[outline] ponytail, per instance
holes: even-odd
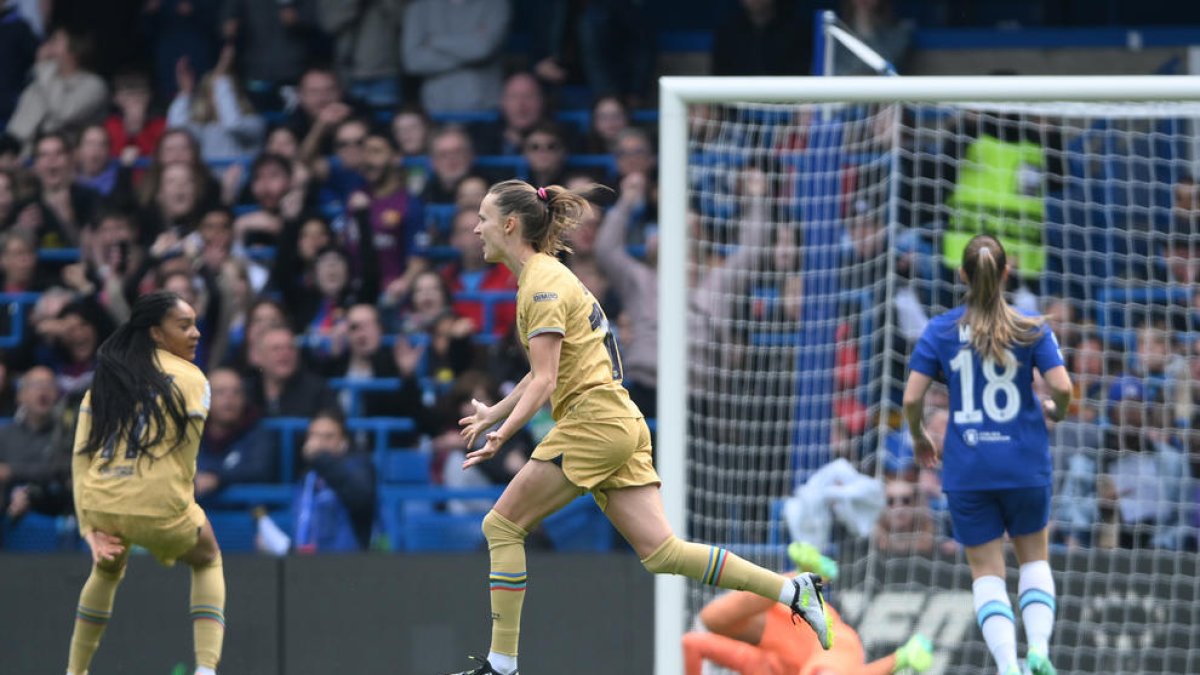
[[[1029,317],[1021,314],[1007,304],[1001,286],[1007,265],[1006,253],[999,240],[989,235],[976,235],[968,244],[963,255],[963,267],[969,286],[965,298],[966,309],[959,324],[968,327],[970,344],[976,353],[983,359],[1006,365],[1010,362],[1007,349],[1015,344],[1024,345],[1032,344],[1037,338],[1044,321],[1043,317]]]
[[[589,198],[608,188],[597,184],[590,184],[581,190],[573,191],[557,185],[536,188],[521,180],[514,179],[501,182],[492,186],[488,193],[495,195],[495,201],[502,218],[515,214],[520,222],[522,239],[538,252],[552,255],[572,251],[565,240],[567,234],[576,228],[586,216],[591,206]]]

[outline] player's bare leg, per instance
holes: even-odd
[[[221,656],[225,627],[225,608],[226,592],[221,553],[210,524],[207,520],[200,528],[196,545],[181,557],[181,561],[192,568],[190,604],[196,663],[196,675],[214,675]]]
[[[521,613],[527,580],[524,541],[529,531],[544,519],[580,495],[582,491],[568,480],[559,466],[547,461],[529,460],[512,480],[483,522],[483,531],[488,542],[490,562],[489,584],[493,624],[491,645],[487,661],[475,669],[458,675],[509,675],[516,673]]]
[[[1056,607],[1056,589],[1048,559],[1048,528],[1038,532],[1011,538],[1020,566],[1018,593],[1019,603],[1028,650],[1026,660],[1032,675],[1055,675],[1056,671],[1049,658],[1048,643],[1053,631]]]
[[[820,577],[811,573],[803,573],[791,579],[759,567],[721,548],[683,541],[675,536],[666,517],[659,489],[654,485],[607,490],[606,515],[633,548],[646,568],[656,574],[678,574],[726,589],[750,591],[765,598],[775,599],[786,604],[812,627],[824,649],[833,647],[832,615],[824,611]]]
[[[116,592],[125,573],[129,552],[126,543],[118,537],[94,530],[86,537],[92,552],[93,567],[80,595],[74,629],[70,645],[69,659],[67,671],[68,675],[85,675],[102,638],[107,624],[111,616]]]
[[[1016,648],[1015,622],[1005,582],[1004,539],[998,538],[978,546],[966,547],[965,553],[973,575],[973,593],[977,622],[990,651],[1002,675],[1019,672]]]

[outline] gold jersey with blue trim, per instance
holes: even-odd
[[[554,257],[539,252],[527,260],[518,279],[517,310],[517,328],[520,340],[528,353],[530,338],[546,333],[557,333],[563,337],[556,387],[551,399],[553,417],[557,421],[568,415],[581,416],[591,419],[642,417],[641,413],[629,397],[622,383],[623,374],[618,346],[607,319],[597,300],[570,270]]]
[[[90,456],[79,454],[86,442],[92,423],[91,390],[86,393],[80,407],[74,445],[73,476],[77,512],[84,510],[108,513],[148,516],[176,516],[195,502],[193,484],[200,441],[210,404],[211,394],[208,381],[200,369],[192,363],[163,350],[157,350],[155,358],[161,371],[169,377],[181,393],[191,422],[182,443],[175,448],[176,431],[172,429],[165,434],[161,446],[147,448],[145,453],[131,452],[125,439],[118,439]]]

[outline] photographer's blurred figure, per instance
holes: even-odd
[[[303,447],[304,470],[293,509],[295,520],[292,538],[296,550],[305,553],[365,550],[369,544],[376,504],[374,467],[370,455],[354,449],[343,419],[338,412],[322,411],[312,418]]]

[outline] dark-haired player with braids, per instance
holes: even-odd
[[[1048,560],[1048,522],[1051,504],[1052,468],[1045,417],[1060,421],[1068,410],[1072,388],[1055,336],[1040,317],[1022,315],[1007,304],[1002,291],[1009,273],[1005,249],[995,237],[977,234],[965,247],[960,274],[968,288],[963,304],[931,320],[913,350],[903,403],[917,461],[930,469],[938,462],[937,450],[923,426],[925,394],[934,378],[943,379],[950,389],[950,420],[945,434],[943,476],[955,537],[964,547],[973,578],[973,593],[978,625],[1002,675],[1019,675],[1014,617],[1005,582],[1004,536],[1011,537],[1020,566],[1019,603],[1028,644],[1027,663],[1033,675],[1055,675],[1047,650],[1055,613],[1055,586]],[[1040,402],[1033,390],[1034,369],[1041,373],[1054,399]]]
[[[584,492],[589,492],[651,573],[683,575],[722,588],[748,591],[786,605],[814,629],[824,650],[831,647],[833,637],[821,592],[821,577],[808,573],[789,578],[758,567],[721,548],[682,541],[673,534],[659,494],[660,479],[653,467],[649,429],[622,385],[622,369],[617,344],[598,301],[554,255],[568,249],[563,238],[590,208],[585,194],[555,186],[536,188],[520,180],[510,180],[493,185],[481,204],[476,232],[483,241],[485,260],[506,264],[518,278],[517,328],[532,369],[506,398],[490,407],[474,401],[474,413],[460,421],[469,448],[483,435],[486,443],[466,456],[464,468],[488,460],[549,400],[556,424],[482,521],[491,559],[490,585],[493,622],[491,648],[486,661],[465,675],[516,674],[520,618],[526,584],[524,540],[532,528]]]
[[[141,545],[167,566],[180,559],[192,568],[191,604],[197,675],[214,675],[220,657],[224,634],[225,585],[220,550],[204,513],[195,501],[193,487],[199,443],[210,400],[208,381],[192,362],[200,336],[193,308],[172,292],[157,292],[140,297],[134,304],[129,321],[117,329],[100,348],[92,386],[81,403],[72,467],[76,512],[81,532],[91,548],[94,567],[81,593],[70,648],[68,675],[85,675],[112,612],[115,593],[125,571],[130,545]]]

